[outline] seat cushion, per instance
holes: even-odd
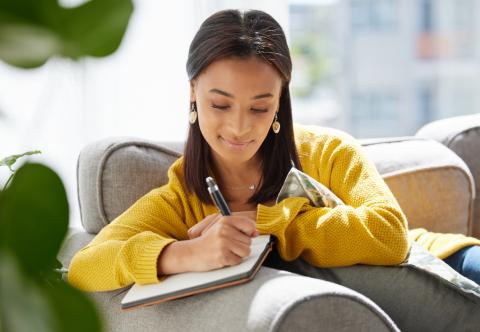
[[[283,261],[276,250],[273,250],[263,265],[269,267],[340,284],[365,295],[381,307],[393,320],[402,331],[477,331],[480,324],[480,298],[473,295],[469,296],[442,282],[427,273],[408,266],[374,266],[360,265],[338,268],[320,268],[312,266],[300,258],[290,262]]]
[[[399,331],[391,319],[374,303],[366,297],[350,289],[324,280],[320,280],[262,266],[253,280],[244,284],[217,290],[129,311],[121,311],[120,302],[128,288],[113,291],[88,293],[101,312],[108,331],[210,331],[214,330],[243,331],[310,331],[314,330],[331,331]],[[73,232],[63,245],[59,255],[60,260],[64,266],[68,266],[72,256],[95,236],[84,232]]]

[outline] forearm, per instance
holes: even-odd
[[[327,213],[319,216],[316,208],[309,208],[295,221],[303,225],[294,231],[297,236],[304,240],[302,257],[314,265],[327,267],[346,266],[357,264],[386,265],[395,265],[401,263],[406,257],[409,249],[406,220],[401,211],[391,206],[385,205],[383,206],[354,208],[349,206],[341,206],[331,210]],[[285,237],[291,238],[291,230],[286,229]],[[290,246],[302,247],[290,241]]]
[[[349,206],[341,206],[334,209],[312,207],[307,204],[308,200],[304,198],[288,198],[276,207],[272,208],[260,207],[257,222],[257,227],[261,232],[275,235],[278,240],[277,248],[282,258],[288,261],[298,258],[300,255],[310,263],[316,266],[328,267],[339,266],[346,266],[360,263],[378,265],[386,265],[397,264],[404,259],[408,250],[408,242],[406,230],[406,221],[400,210],[391,206],[364,207],[356,209]]]
[[[142,232],[126,240],[120,240],[116,239],[105,240],[102,234],[92,243],[75,254],[70,264],[68,278],[70,283],[76,287],[86,291],[105,291],[117,289],[134,283],[145,284],[158,282],[157,273],[157,264],[158,254],[175,239],[161,237],[157,234],[150,232]]]

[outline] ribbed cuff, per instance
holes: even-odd
[[[276,205],[271,207],[260,204],[258,204],[257,207],[257,223],[263,224],[267,224],[276,219],[283,217],[283,213],[281,208],[280,207]]]
[[[296,217],[302,207],[310,201],[306,198],[302,197],[291,197],[283,200],[280,203],[270,207],[260,204],[257,205],[257,229],[262,232],[263,231],[273,232],[277,229],[282,229],[284,222],[288,222]]]
[[[157,276],[157,262],[158,258],[164,247],[173,242],[178,241],[174,239],[156,239],[146,244],[142,247],[142,252],[138,255],[135,266],[135,270],[134,274],[135,282],[139,284],[146,284],[157,283],[159,280]]]

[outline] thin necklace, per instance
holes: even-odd
[[[258,182],[258,184],[252,183],[246,186],[234,186],[236,187],[228,186],[222,186],[226,189],[233,190],[241,190],[248,189],[252,191],[253,191],[259,186],[257,185],[261,182],[261,178]]]
[[[236,187],[224,186],[224,188],[232,190],[240,190],[244,189],[255,190],[256,186],[255,184],[251,184],[247,186]]]
[[[255,190],[261,181],[263,177],[262,175],[260,179],[258,182],[258,184],[252,183],[246,186],[234,186],[234,187],[222,185],[221,187],[226,188],[224,189],[235,190],[242,190],[247,189],[253,191]]]

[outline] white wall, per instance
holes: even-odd
[[[14,68],[0,62],[0,109],[7,117],[0,120],[0,157],[35,149],[42,150],[43,154],[29,158],[30,160],[45,163],[58,172],[65,184],[70,205],[70,226],[80,227],[76,188],[76,162],[80,149],[90,142],[111,136],[135,136],[159,141],[184,140],[187,132],[189,104],[189,86],[185,67],[190,43],[200,24],[213,12],[226,8],[255,8],[267,11],[279,21],[287,32],[288,9],[285,0],[249,1],[184,0],[176,2],[163,2],[155,0],[137,0],[130,24],[121,46],[112,56],[99,59],[90,58],[75,62],[64,59],[53,59],[39,69],[27,70]],[[5,168],[0,166],[0,185],[4,183],[10,172]],[[82,1],[64,1],[68,5],[76,5]]]
[[[193,18],[195,8],[188,0],[168,3],[152,0],[135,1],[135,10],[122,44],[114,55],[100,59],[91,58],[76,62],[63,59],[53,59],[42,67],[32,70],[17,69],[0,62],[0,108],[7,118],[0,119],[0,157],[33,149],[41,149],[43,153],[30,159],[47,164],[57,171],[65,183],[70,204],[70,226],[80,226],[77,202],[75,173],[76,161],[80,149],[89,142],[110,136],[134,136],[156,140],[183,140],[186,133],[189,107],[188,80],[185,67],[189,44],[199,23]],[[0,167],[0,183],[4,182],[9,174],[6,168]]]

